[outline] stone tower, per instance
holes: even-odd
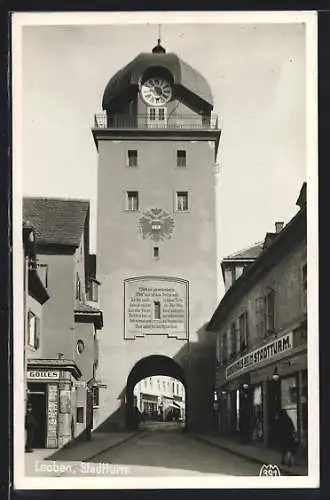
[[[167,53],[159,42],[151,53],[142,53],[111,78],[105,89],[102,104],[104,113],[96,116],[92,132],[98,153],[98,176],[97,273],[100,283],[100,303],[104,316],[104,330],[100,336],[98,376],[102,384],[100,391],[100,407],[94,417],[103,430],[130,425],[135,384],[144,377],[155,375],[169,375],[183,382],[186,389],[187,425],[195,429],[201,429],[211,425],[213,401],[214,340],[203,329],[215,310],[217,298],[217,272],[215,204],[215,163],[220,137],[217,118],[213,114],[213,99],[209,85],[203,76],[173,53]]]

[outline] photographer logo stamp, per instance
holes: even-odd
[[[278,476],[282,475],[280,473],[279,467],[277,465],[267,464],[263,464],[260,470],[259,475],[259,476],[272,477]]]

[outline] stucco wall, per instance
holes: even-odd
[[[87,383],[93,376],[93,366],[95,353],[94,342],[94,327],[93,323],[86,323],[76,322],[75,325],[75,346],[78,340],[82,340],[84,343],[84,349],[82,353],[78,354],[76,348],[74,354],[74,359],[82,374],[81,380],[85,380]]]
[[[59,352],[64,353],[64,358],[73,359],[75,346],[74,325],[74,315],[73,311],[74,303],[74,255],[73,254],[40,254],[38,257],[42,263],[48,264],[48,291],[51,298],[44,304],[43,321],[43,357],[48,358],[56,358]]]

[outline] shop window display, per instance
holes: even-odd
[[[291,377],[283,378],[281,381],[281,405],[282,409],[286,410],[287,414],[291,419],[294,425],[296,432],[298,428],[298,417],[297,413],[298,413],[297,409],[298,403],[298,388],[297,379],[296,375]]]
[[[259,385],[254,387],[253,394],[253,422],[252,439],[256,441],[263,441],[263,410],[262,391],[262,387],[263,386]]]

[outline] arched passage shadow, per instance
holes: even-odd
[[[210,432],[214,424],[213,398],[215,355],[215,334],[206,330],[207,324],[203,324],[196,333],[197,339],[193,341],[189,341],[180,346],[172,358],[165,355],[148,353],[135,364],[128,375],[126,383],[118,394],[117,399],[120,403],[117,409],[95,428],[95,432],[112,432],[127,429],[129,421],[133,416],[129,413],[134,401],[133,392],[135,384],[144,378],[154,375],[165,375],[175,378],[183,383],[185,391],[185,412],[186,416],[185,423],[186,429],[198,432]]]
[[[134,388],[137,383],[145,378],[157,375],[169,376],[176,379],[182,383],[187,395],[186,384],[186,377],[183,368],[175,361],[171,358],[161,355],[150,355],[144,358],[143,358],[136,363],[128,376],[126,388],[126,424],[127,428],[134,428],[134,396],[133,394]],[[186,407],[187,405],[187,399],[186,401]]]

